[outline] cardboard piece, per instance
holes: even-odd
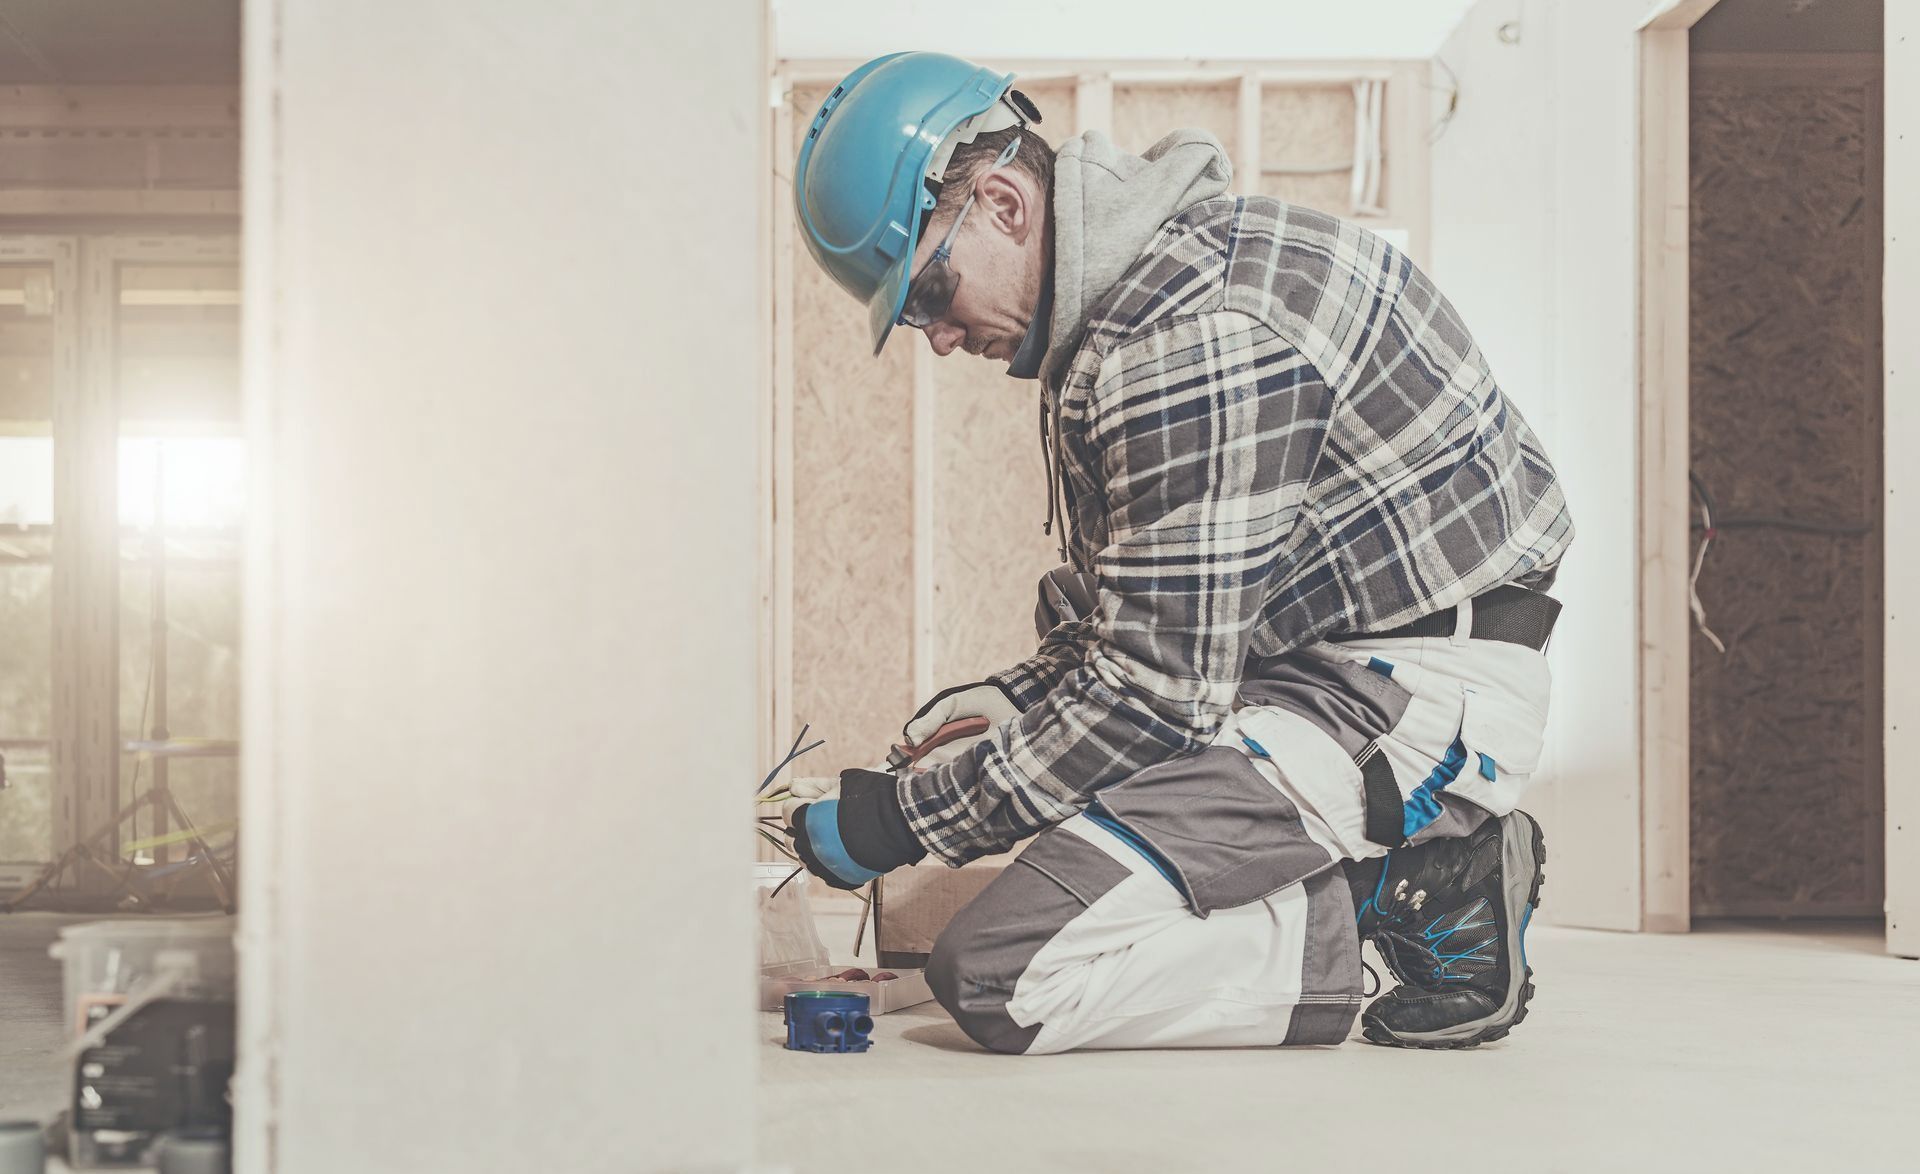
[[[957,912],[974,899],[1014,858],[1010,855],[977,860],[955,870],[931,859],[891,873],[876,885],[873,913],[877,965],[886,969],[925,968],[935,940]]]

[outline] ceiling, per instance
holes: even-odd
[[[233,84],[240,79],[240,0],[0,0],[0,84]]]

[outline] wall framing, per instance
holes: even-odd
[[[1690,619],[1687,584],[1690,557],[1689,420],[1689,51],[1690,29],[1718,0],[1666,0],[1639,29],[1639,420],[1637,482],[1639,606],[1639,760],[1641,770],[1640,929],[1656,932],[1686,932],[1691,924],[1689,852],[1690,784]]]
[[[1031,516],[996,495],[1005,489],[997,478],[987,501],[957,513],[945,504],[966,490],[965,471],[951,457],[954,425],[972,420],[976,445],[1019,447],[1009,461],[1038,460],[1027,399],[937,363],[920,340],[893,340],[915,352],[891,391],[907,403],[904,420],[873,432],[875,446],[912,445],[911,459],[896,486],[890,457],[876,471],[890,489],[910,501],[906,584],[876,583],[876,590],[899,591],[905,644],[874,679],[889,717],[894,703],[910,707],[936,690],[998,667],[985,652],[964,655],[965,608],[992,614],[1023,629],[1016,658],[1031,649],[1031,581],[1044,567],[977,566],[980,542],[958,552],[943,527],[996,525],[1030,561],[1044,545],[1032,535],[1045,504],[1036,496]],[[812,353],[829,344],[818,325],[797,327],[811,264],[796,241],[790,188],[794,136],[811,116],[811,97],[838,82],[859,61],[814,59],[771,62],[769,88],[773,125],[768,204],[771,217],[769,398],[758,425],[767,477],[760,534],[763,721],[758,740],[769,763],[778,759],[804,719],[834,741],[802,763],[808,775],[856,764],[895,729],[870,712],[849,739],[836,714],[809,682],[823,647],[796,656],[796,625],[808,623],[806,566],[796,567],[796,532],[803,554],[816,562],[820,531],[802,514],[833,498],[810,495],[806,467],[796,469],[796,444],[810,459],[807,414],[820,411],[805,392]],[[1115,132],[1116,90],[1140,110],[1140,92],[1166,88],[1170,97],[1205,90],[1210,120],[1237,163],[1234,191],[1251,194],[1287,181],[1289,160],[1264,149],[1262,106],[1322,91],[1344,93],[1363,80],[1385,85],[1383,215],[1354,215],[1349,208],[1320,205],[1370,228],[1401,232],[1415,261],[1426,264],[1429,241],[1427,64],[1423,62],[1121,61],[1059,59],[997,62],[1028,86],[1071,97],[1073,118],[1045,122],[1050,137],[1093,130]],[[992,579],[992,600],[966,601],[967,583],[954,577],[972,574]],[[1351,119],[1346,130],[1320,153],[1354,150]],[[1011,649],[1010,629],[984,642],[999,656]],[[846,645],[860,655],[858,645],[868,635],[854,630]]]
[[[0,132],[32,162],[0,189],[0,216],[20,218],[141,217],[230,218],[238,214],[239,91],[237,87],[213,85],[0,85]]]
[[[1920,437],[1920,332],[1904,328],[1883,330],[1884,446],[1883,512],[1885,629],[1883,724],[1886,790],[1886,949],[1896,955],[1920,958],[1920,720],[1920,622],[1910,602],[1920,598],[1920,515],[1911,453]],[[1920,206],[1911,196],[1920,181],[1920,11],[1912,4],[1887,4],[1885,13],[1884,170],[1883,322],[1904,325],[1920,317]]]

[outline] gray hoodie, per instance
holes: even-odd
[[[1041,441],[1047,467],[1047,511],[1044,530],[1051,534],[1059,520],[1058,551],[1062,562],[1068,561],[1066,515],[1060,496],[1061,443],[1058,394],[1093,312],[1105,295],[1136,262],[1165,223],[1193,205],[1226,192],[1233,170],[1222,145],[1209,133],[1186,128],[1163,137],[1141,157],[1124,153],[1100,132],[1090,132],[1066,141],[1057,149],[1053,193],[1053,273],[1047,347],[1039,372],[1042,388]]]
[[[1048,349],[1040,371],[1044,387],[1059,387],[1096,304],[1135,262],[1164,223],[1194,204],[1226,192],[1232,177],[1232,166],[1219,140],[1204,131],[1188,129],[1171,132],[1139,157],[1121,151],[1105,135],[1094,131],[1065,141],[1056,152],[1053,200],[1054,285]]]

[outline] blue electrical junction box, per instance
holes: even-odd
[[[785,1046],[790,1050],[830,1053],[863,1052],[869,1048],[873,1022],[868,995],[822,990],[804,990],[785,994],[783,1012],[787,1035]]]

